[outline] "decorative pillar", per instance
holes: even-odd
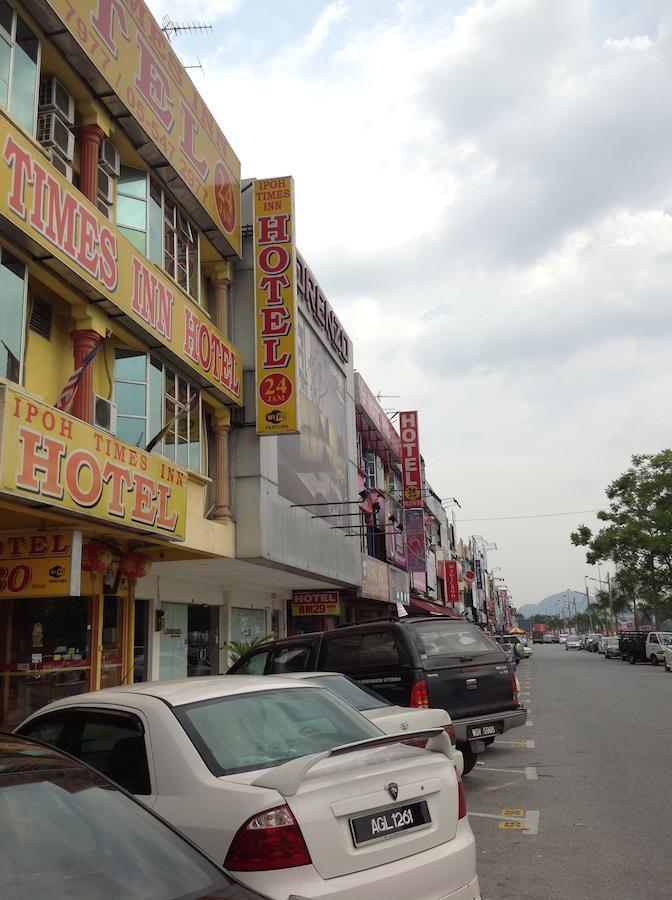
[[[229,338],[229,324],[228,305],[229,289],[232,279],[232,271],[231,264],[225,260],[211,265],[209,272],[209,277],[213,286],[212,319],[213,323],[225,337]]]
[[[84,125],[79,129],[80,143],[80,164],[79,183],[80,190],[92,204],[97,205],[99,148],[105,132],[97,125]]]
[[[230,508],[229,451],[230,415],[228,409],[215,412],[215,419],[212,429],[215,439],[214,467],[215,501],[213,516],[214,521],[226,522],[232,519]]]
[[[77,391],[74,398],[71,414],[85,422],[91,423],[93,418],[93,365],[89,364],[82,374]],[[83,329],[70,332],[70,337],[73,343],[74,359],[74,369],[79,368],[87,355],[97,344],[102,336],[92,329]]]

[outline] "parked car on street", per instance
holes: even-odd
[[[672,671],[672,643],[667,643],[663,648],[663,662],[666,672]]]
[[[510,634],[505,637],[520,648],[518,656],[520,660],[528,658],[533,655],[533,648],[529,646],[527,639],[524,635]]]
[[[565,644],[565,648],[567,651],[572,650],[577,650],[581,649],[581,636],[577,635],[570,635],[572,634],[566,636]]]
[[[598,633],[588,633],[585,637],[583,645],[583,649],[585,649],[590,652],[598,653],[599,643],[602,636]]]
[[[646,639],[645,652],[646,657],[654,666],[664,662],[664,648],[669,645],[672,638],[672,632],[649,632]]]
[[[327,688],[293,679],[205,677],[124,686],[73,696],[49,704],[22,723],[19,733],[46,740],[91,764],[135,794],[249,887],[276,900],[307,898],[355,900],[380,894],[389,900],[479,899],[474,842],[461,782],[453,766],[445,764],[451,753],[450,739],[443,729],[426,730],[425,750],[417,745],[419,734],[408,735],[414,746],[387,734]]]
[[[232,674],[250,673],[281,674],[286,671],[332,671],[341,672],[372,688],[392,703],[403,706],[438,708],[448,711],[455,729],[457,747],[463,752],[465,775],[474,767],[476,758],[497,735],[526,723],[527,712],[519,701],[517,680],[500,647],[475,625],[462,619],[441,616],[423,617],[410,616],[400,619],[377,620],[318,633],[299,635],[252,648],[230,668]]]
[[[88,897],[97,900],[175,900],[186,897],[205,900],[262,900],[260,895],[237,884],[191,843],[147,808],[89,766],[52,747],[13,735],[0,733],[0,897],[10,900],[75,900]]]
[[[616,658],[620,658],[619,639],[617,636],[611,636],[606,638],[604,645],[604,654],[606,659]]]
[[[647,642],[648,632],[640,631],[631,631],[627,632],[622,632],[619,636],[619,648],[622,660],[626,661],[633,665],[639,662],[644,662],[648,661],[647,650]]]
[[[451,745],[455,740],[455,730],[448,714],[444,709],[415,708],[395,706],[371,689],[340,673],[304,672],[269,677],[285,677],[318,684],[331,690],[356,709],[388,735],[410,734],[432,728],[441,728],[451,737]],[[461,751],[453,748],[452,755],[457,772],[461,776],[463,769],[463,757]]]
[[[517,642],[512,642],[507,635],[490,635],[502,649],[507,660],[515,672],[519,661],[519,656],[522,652]]]
[[[543,638],[542,643],[545,644],[550,644],[554,643],[554,635],[548,632],[543,633]]]
[[[561,644],[565,644],[567,639],[567,635],[565,634],[561,634],[558,639],[558,643]]]

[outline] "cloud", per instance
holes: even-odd
[[[244,176],[296,175],[298,243],[353,341],[355,364],[375,392],[399,395],[398,408],[418,408],[428,476],[440,496],[458,496],[464,518],[562,511],[600,506],[605,485],[626,466],[632,452],[655,450],[669,442],[670,346],[672,323],[672,11],[665,0],[616,4],[602,0],[464,0],[460,2],[336,2],[218,5],[226,24],[198,49],[206,73],[199,87],[242,161]],[[578,521],[562,519],[464,524],[498,541],[496,558],[520,604],[584,582],[585,558],[566,538]]]

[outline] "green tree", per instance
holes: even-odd
[[[612,601],[631,606],[636,616],[638,607],[652,607],[657,623],[661,623],[661,613],[668,612],[672,595],[672,450],[664,450],[656,454],[641,454],[632,457],[632,466],[607,487],[608,509],[600,511],[596,517],[606,525],[595,533],[586,525],[582,525],[570,535],[573,545],[587,547],[586,559],[589,564],[610,560],[616,564],[618,572],[612,592]]]

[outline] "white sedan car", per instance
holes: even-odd
[[[28,718],[16,731],[69,751],[122,785],[190,838],[249,887],[275,900],[366,900],[379,895],[391,900],[480,900],[475,865],[475,847],[459,775],[445,760],[451,753],[449,735],[438,729],[427,733],[427,749],[408,745],[386,734],[326,688],[292,679],[228,675],[139,684],[73,696],[50,704]]]
[[[451,740],[453,762],[459,775],[463,774],[464,765],[462,752],[454,747],[455,739],[455,731],[450,716],[445,710],[437,708],[415,708],[393,705],[374,691],[343,674],[330,672],[310,672],[287,673],[281,676],[269,676],[295,679],[321,685],[331,690],[356,709],[388,735],[396,735],[440,728],[447,732]]]

